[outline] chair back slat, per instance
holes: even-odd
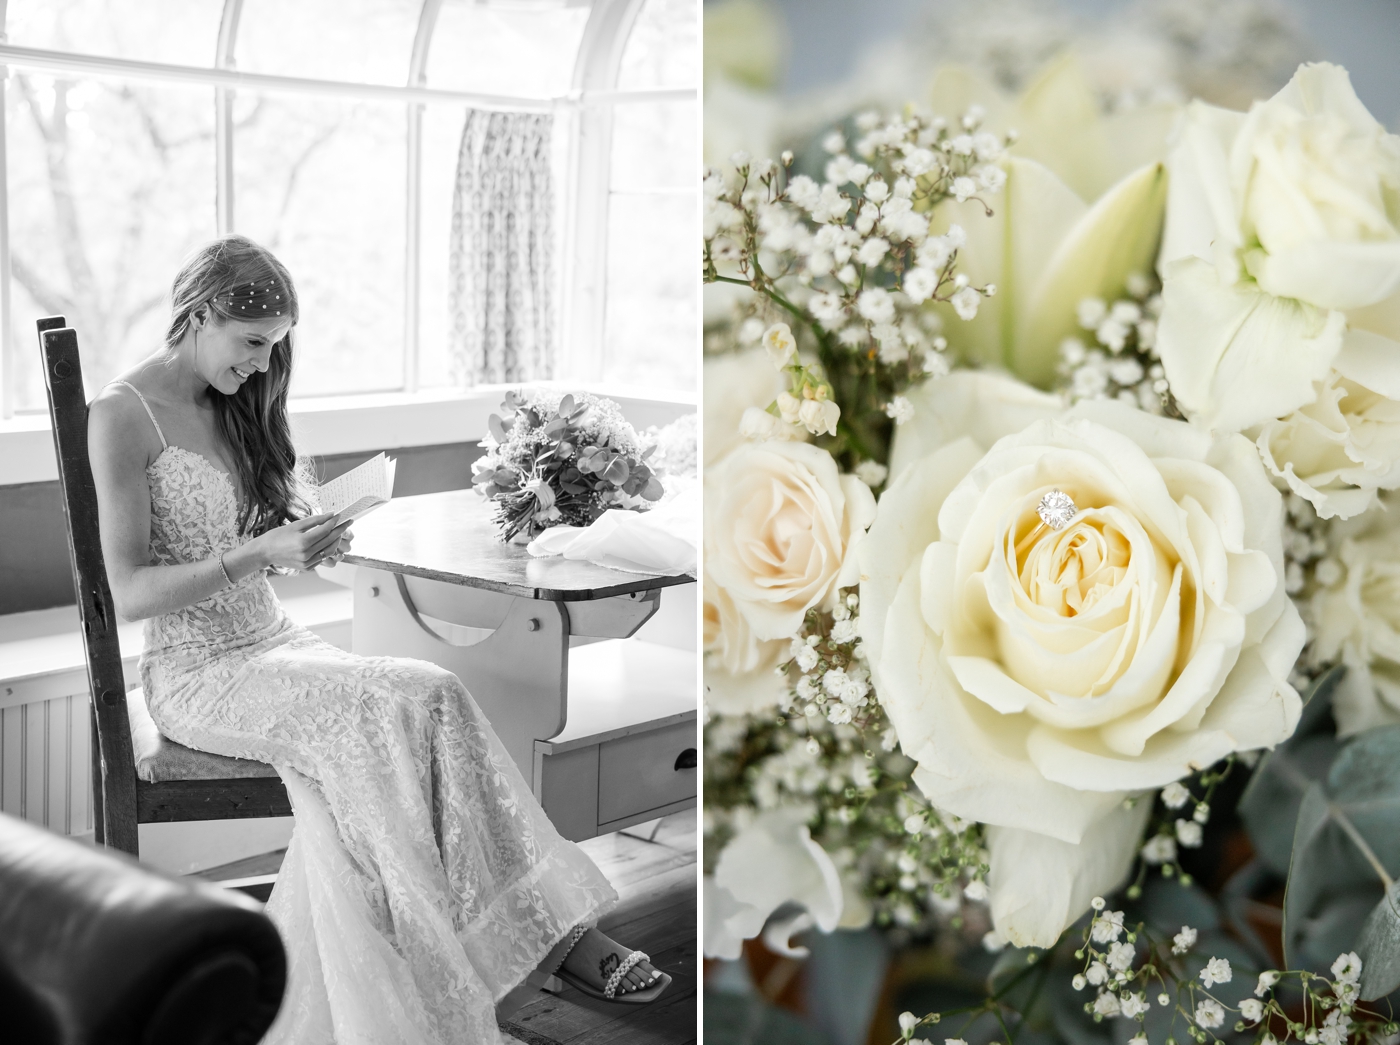
[[[87,410],[76,332],[64,326],[62,316],[38,321],[47,392],[62,491],[70,554],[81,621],[102,772],[94,778],[95,814],[100,807],[100,842],[136,855],[136,779],[115,608],[110,591],[100,541],[97,498],[87,448]]]

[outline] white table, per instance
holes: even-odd
[[[637,574],[554,557],[537,558],[498,539],[490,504],[471,490],[396,498],[355,524],[354,550],[344,561],[356,565],[352,643],[354,653],[413,657],[430,661],[455,672],[473,694],[560,833],[576,841],[688,808],[696,804],[698,676],[694,637],[669,645],[631,637],[660,609],[662,596],[692,617],[698,594],[693,578]]]

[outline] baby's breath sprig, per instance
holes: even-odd
[[[1348,1041],[1382,1041],[1400,1030],[1391,1018],[1357,1007],[1361,962],[1355,953],[1341,954],[1331,968],[1335,980],[1306,971],[1284,972],[1270,969],[1260,974],[1253,997],[1240,1000],[1232,1007],[1211,990],[1235,978],[1229,960],[1212,956],[1194,977],[1187,974],[1183,957],[1197,945],[1198,932],[1186,925],[1172,938],[1170,950],[1142,924],[1126,927],[1123,912],[1107,910],[1102,897],[1091,902],[1094,912],[1075,957],[1084,963],[1071,982],[1076,991],[1094,985],[1099,994],[1083,1008],[1097,1023],[1112,1016],[1132,1019],[1142,1025],[1151,1006],[1149,996],[1156,992],[1155,1002],[1161,1007],[1174,1006],[1173,1033],[1180,1019],[1183,1035],[1202,1045],[1220,1040],[1216,1032],[1225,1025],[1228,1013],[1239,1013],[1233,1029],[1239,1034],[1253,1029],[1257,1045],[1273,1045],[1295,1039],[1310,1045],[1343,1045]],[[1304,995],[1302,1020],[1292,1018],[1274,995],[1277,985],[1289,979],[1296,980]],[[1150,1045],[1144,1029],[1130,1039],[1130,1045]],[[1161,1045],[1177,1045],[1175,1033],[1166,1037]]]
[[[1125,296],[1110,303],[1094,296],[1077,302],[1077,319],[1086,334],[1067,338],[1060,344],[1060,373],[1062,394],[1069,404],[1096,399],[1117,399],[1150,413],[1181,418],[1155,347],[1157,319],[1161,311],[1160,283],[1153,277],[1136,272],[1127,278]]]
[[[1229,776],[1236,761],[1244,757],[1233,753],[1220,762],[1184,780],[1171,783],[1160,791],[1160,807],[1154,807],[1140,852],[1140,861],[1135,879],[1125,892],[1130,900],[1140,897],[1149,867],[1157,867],[1163,877],[1177,879],[1183,887],[1193,884],[1193,877],[1181,868],[1178,855],[1181,848],[1197,848],[1202,845],[1205,825],[1210,820],[1212,800],[1217,789]]]
[[[705,851],[708,864],[757,811],[798,804],[811,810],[810,836],[827,852],[869,906],[873,923],[918,938],[949,930],[975,942],[988,934],[986,911],[975,903],[985,898],[988,863],[980,825],[943,814],[925,803],[910,782],[912,762],[900,753],[894,731],[871,692],[857,637],[859,599],[848,589],[830,610],[810,612],[788,662],[778,669],[789,678],[791,701],[782,709],[762,715],[716,717],[705,728]]]
[[[962,319],[973,319],[982,300],[995,294],[995,285],[976,286],[956,267],[967,233],[955,223],[936,236],[930,230],[930,211],[944,200],[976,201],[991,215],[989,200],[1002,190],[1006,172],[997,164],[1010,140],[980,130],[982,115],[974,107],[955,126],[912,107],[901,114],[862,113],[854,121],[859,136],[852,151],[843,132],[833,131],[822,143],[828,156],[820,183],[807,173],[792,173],[792,154],[785,152],[781,163],[734,155],[731,169],[705,172],[703,280],[747,286],[756,296],[739,328],[770,325],[780,313],[794,331],[794,345],[814,354],[821,366],[829,397],[815,393],[806,403],[832,402],[823,419],[831,423],[829,449],[851,467],[861,460],[886,461],[892,416],[884,411],[910,383],[949,371],[934,302],[946,303]],[[809,415],[818,417],[819,406],[807,406]]]

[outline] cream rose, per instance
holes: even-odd
[[[1336,560],[1316,572],[1321,584],[1310,600],[1315,633],[1311,656],[1318,663],[1340,661],[1348,670],[1332,696],[1339,736],[1349,736],[1375,726],[1400,723],[1400,525],[1400,504],[1391,503],[1387,510],[1370,512],[1363,521],[1354,519],[1355,534],[1342,540]]]
[[[703,367],[705,391],[703,426],[704,461],[707,466],[717,461],[743,442],[745,437],[741,429],[746,409],[765,410],[788,385],[785,376],[773,368],[764,349],[759,347],[737,352],[705,356]]]
[[[1280,420],[1269,421],[1251,431],[1267,469],[1293,492],[1310,501],[1321,518],[1351,518],[1375,504],[1378,490],[1400,487],[1400,345],[1368,331],[1350,330],[1328,376],[1312,403]]]
[[[1286,414],[1312,401],[1314,383],[1323,380],[1340,346],[1345,311],[1371,305],[1400,288],[1400,138],[1387,133],[1357,99],[1344,68],[1322,63],[1303,65],[1281,92],[1244,115],[1196,102],[1189,107],[1168,162],[1170,181],[1160,267],[1163,276],[1165,308],[1158,329],[1158,349],[1176,398],[1194,419],[1219,430],[1238,430]]]
[[[1286,680],[1305,640],[1303,624],[1282,586],[1281,496],[1270,484],[1254,447],[1242,435],[1212,437],[1184,423],[1151,416],[1118,403],[1096,401],[1002,439],[984,453],[970,437],[950,442],[907,468],[884,495],[862,552],[861,623],[874,681],[906,754],[919,763],[913,778],[930,800],[950,813],[989,824],[991,908],[997,931],[1017,945],[1049,946],[1095,894],[1115,887],[1130,866],[1150,802],[1124,803],[1236,751],[1272,746],[1292,733],[1301,702]],[[1059,532],[1039,525],[1037,503],[1054,488],[1071,495],[1080,513]]]
[[[787,684],[775,671],[789,645],[786,641],[758,639],[727,593],[714,583],[707,569],[704,576],[703,630],[705,703],[711,710],[723,714],[735,715],[755,713],[781,704],[787,693]]]
[[[839,587],[855,584],[860,573],[853,553],[874,516],[874,499],[868,487],[855,476],[840,474],[829,453],[805,443],[771,442],[743,445],[706,473],[705,530],[706,570],[759,640],[787,639],[796,634],[808,609],[829,605]]]

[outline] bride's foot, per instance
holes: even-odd
[[[614,972],[622,965],[632,949],[618,944],[595,928],[590,928],[566,955],[561,970],[602,992]],[[647,961],[642,959],[626,972],[616,989],[615,996],[619,997],[630,992],[647,988],[659,982],[663,974]]]

